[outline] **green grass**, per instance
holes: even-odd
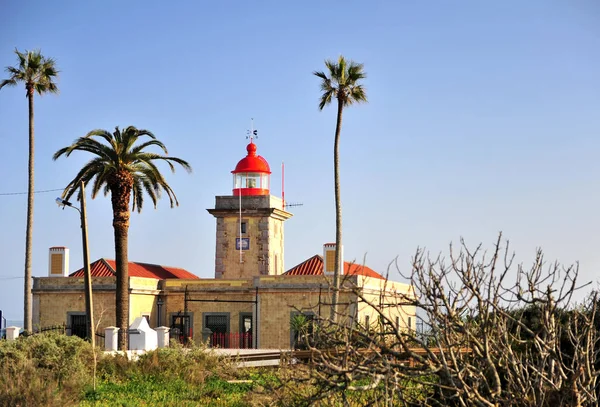
[[[105,382],[100,383],[96,390],[88,389],[80,406],[124,406],[128,407],[149,406],[195,406],[199,405],[206,406],[247,406],[244,398],[248,392],[252,390],[253,384],[232,384],[221,378],[211,378],[203,384],[193,385],[181,379],[174,379],[166,381],[158,380],[154,376],[137,375],[122,383]]]

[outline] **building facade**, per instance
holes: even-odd
[[[216,196],[215,207],[207,210],[216,220],[215,278],[202,279],[184,269],[132,262],[129,267],[130,321],[141,316],[146,317],[151,327],[168,326],[174,339],[184,341],[208,341],[212,346],[287,349],[294,345],[295,335],[293,320],[298,313],[309,317],[329,315],[332,276],[330,263],[336,245],[324,244],[322,257],[317,254],[284,273],[284,222],[293,216],[286,209],[284,200],[270,194],[270,169],[267,161],[256,153],[257,148],[252,139],[247,147],[247,154],[232,171],[234,182],[232,196]],[[370,327],[378,322],[372,306],[385,302],[386,317],[399,329],[415,329],[415,307],[404,305],[402,298],[413,296],[410,285],[388,280],[366,266],[345,263],[338,309],[348,322]],[[85,319],[83,269],[68,275],[68,248],[50,248],[48,277],[34,278],[33,293],[34,326],[40,328],[57,324],[76,325]],[[100,329],[115,325],[115,266],[113,260],[101,259],[92,264],[92,283],[95,320]]]

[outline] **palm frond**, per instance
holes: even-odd
[[[116,143],[116,139],[114,135],[114,134],[102,129],[96,129],[87,133],[84,137],[87,138],[100,137],[104,139],[112,148],[116,153],[117,150]]]
[[[347,59],[340,55],[336,61],[330,60],[325,60],[325,65],[329,74],[315,70],[313,74],[321,79],[320,88],[322,92],[319,105],[319,109],[321,110],[330,103],[334,97],[344,106],[367,101],[366,91],[364,86],[358,82],[365,78],[364,65]]]
[[[14,79],[7,79],[0,82],[0,89],[4,87],[5,86],[13,86],[17,85],[17,81]]]
[[[39,50],[21,52],[15,49],[18,62],[17,66],[7,66],[5,71],[9,73],[10,77],[0,83],[0,88],[7,85],[12,86],[20,82],[24,83],[28,91],[31,89],[41,95],[45,93],[58,93],[58,87],[53,80],[58,77],[58,72],[55,60],[51,58],[45,58]],[[25,96],[29,96],[28,92]]]
[[[117,174],[127,173],[131,183],[127,188],[131,191],[131,209],[138,212],[142,209],[145,193],[149,196],[155,208],[163,190],[169,198],[171,207],[178,204],[177,198],[161,172],[156,165],[157,162],[166,162],[171,170],[175,171],[175,164],[182,166],[186,171],[191,172],[191,167],[188,162],[180,158],[167,156],[167,150],[164,144],[154,136],[153,132],[129,126],[122,131],[117,126],[113,133],[99,129],[90,131],[86,136],[78,138],[70,145],[59,150],[54,154],[53,159],[63,156],[68,156],[75,151],[82,151],[90,153],[96,156],[81,169],[65,190],[64,194],[69,196],[75,192],[80,181],[87,183],[93,180],[92,193],[92,199],[102,190],[106,195],[126,186],[117,184],[122,177],[117,177]],[[165,154],[148,151],[149,147],[156,147]],[[151,138],[136,145],[136,141],[142,137]]]
[[[165,154],[169,154],[166,148],[163,143],[159,140],[155,139],[151,140],[150,140],[138,145],[131,149],[131,154],[136,154],[150,146],[158,146]]]
[[[356,102],[360,103],[364,103],[368,102],[365,88],[361,85],[358,85],[351,88],[350,91],[348,99],[352,103]]]
[[[338,93],[333,90],[330,91],[325,93],[321,96],[321,99],[319,105],[319,110],[323,110],[323,108],[331,103],[333,97],[336,93]]]
[[[140,212],[143,204],[143,193],[142,180],[140,176],[134,180],[134,183],[132,189],[132,211],[136,211]]]

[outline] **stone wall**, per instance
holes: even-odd
[[[281,209],[282,201],[278,198],[267,195],[262,196],[242,196],[242,209],[240,214],[239,197],[229,196],[216,197],[215,209],[208,210],[216,219],[215,278],[249,278],[253,276],[282,274],[284,270],[284,245],[283,222],[293,215]],[[236,239],[241,237],[248,240],[249,248],[240,251],[236,244]],[[242,222],[246,223],[246,233],[240,233],[240,216]]]
[[[85,313],[85,296],[83,290],[80,292],[66,292],[62,293],[52,292],[39,292],[34,295],[34,328],[41,328],[59,325],[70,325],[69,313]],[[109,326],[114,326],[116,322],[115,307],[115,300],[114,291],[93,292],[93,298],[95,325],[102,329]]]
[[[287,349],[291,346],[290,320],[296,312],[319,314],[328,318],[331,304],[331,277],[317,276],[297,276],[267,275],[241,279],[159,280],[143,278],[130,278],[130,320],[150,313],[150,326],[155,327],[158,321],[158,310],[157,301],[159,294],[164,300],[161,315],[161,325],[171,326],[174,316],[185,311],[184,297],[187,289],[189,299],[203,301],[188,301],[187,310],[192,319],[193,340],[201,341],[205,321],[203,317],[211,313],[227,313],[230,333],[240,333],[240,314],[253,315],[253,332],[260,348]],[[416,321],[414,307],[404,306],[398,293],[412,294],[411,287],[405,284],[358,276],[345,276],[342,287],[346,287],[340,294],[339,312],[345,314],[349,321],[358,321],[363,325],[368,314],[369,324],[375,327],[379,320],[369,306],[358,301],[356,296],[348,288],[352,285],[359,286],[369,302],[377,306],[382,300],[386,307],[386,313],[392,322],[398,321],[401,327],[407,326],[410,318],[411,328],[415,328]],[[74,312],[85,313],[85,307],[83,278],[34,278],[34,326],[42,327],[69,323],[68,314]],[[110,277],[93,279],[94,312],[96,321],[100,320],[99,331],[106,327],[115,325],[115,279]],[[258,287],[258,305],[254,304]],[[398,306],[389,306],[394,300]]]

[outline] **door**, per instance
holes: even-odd
[[[71,335],[80,337],[85,339],[87,337],[86,318],[86,314],[82,315],[71,315],[70,317]]]

